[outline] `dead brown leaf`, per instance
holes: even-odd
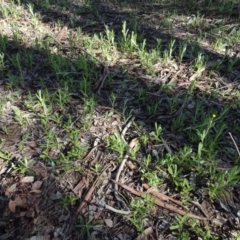
[[[40,189],[42,185],[42,181],[38,181],[34,182],[32,186],[32,190],[39,190]]]
[[[16,212],[16,207],[19,207],[26,208],[27,204],[27,202],[26,198],[21,196],[17,195],[14,200],[10,200],[8,206],[9,206],[9,210],[14,213]]]
[[[29,183],[34,181],[34,177],[32,176],[27,176],[23,178],[20,180],[20,182],[25,183]]]
[[[16,205],[15,201],[10,200],[8,205],[9,209],[12,213],[15,213],[16,211]]]
[[[9,187],[5,192],[5,194],[9,199],[11,196],[11,194],[17,190],[17,183],[15,183]]]

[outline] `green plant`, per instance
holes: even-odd
[[[102,166],[100,163],[96,163],[94,166],[94,167],[91,168],[94,172],[99,173],[100,173],[103,167]]]
[[[20,31],[14,23],[11,24],[12,29],[13,39],[14,44],[17,46],[23,41],[23,37]]]
[[[23,134],[21,138],[21,140],[18,145],[18,148],[21,150],[23,150],[27,141],[31,139],[29,134]]]
[[[137,91],[138,99],[139,101],[145,105],[147,101],[147,94],[146,89],[145,89],[141,87],[140,88],[139,87]]]
[[[147,180],[148,184],[153,187],[157,187],[163,183],[163,179],[160,178],[156,172],[151,171],[143,169],[141,172],[142,172],[142,177]],[[147,164],[149,163],[147,162],[146,162]]]
[[[149,140],[149,136],[145,133],[144,133],[140,135],[140,139],[141,141],[144,145],[145,146],[148,144]]]
[[[4,53],[0,53],[0,71],[3,71],[5,66],[4,61]]]
[[[0,158],[3,159],[3,160],[8,162],[9,161],[12,159],[12,153],[4,150],[0,150]]]
[[[155,101],[149,105],[147,105],[147,110],[149,115],[151,116],[156,114],[159,107],[159,102],[157,101]]]
[[[155,131],[153,131],[150,133],[150,137],[151,135],[155,141],[160,142],[161,142],[160,136],[161,138],[162,134],[162,129],[161,125],[157,125],[159,124],[155,122],[154,124],[155,128]]]
[[[136,141],[134,147],[129,149],[129,153],[131,158],[134,159],[136,159],[137,153],[140,149],[141,145],[140,146],[139,141]]]
[[[213,47],[215,48],[213,49],[219,50],[223,50],[224,46],[223,39],[217,39],[216,42],[215,42]]]
[[[51,113],[51,106],[48,106],[47,103],[49,101],[50,97],[48,92],[47,91],[43,94],[41,90],[38,90],[37,94],[36,95],[36,96],[43,111],[43,113],[40,113],[41,119],[43,119],[47,121],[49,117],[49,116]]]
[[[207,120],[207,124],[206,128],[201,131],[200,132],[197,128],[196,132],[197,130],[197,135],[199,136],[200,140],[200,142],[198,146],[198,156],[201,157],[203,148],[204,147],[204,143],[206,138],[208,134],[210,129],[214,126],[214,122],[213,119],[214,119],[216,115],[214,113],[211,119],[210,117],[210,120]]]
[[[128,99],[124,99],[122,106],[121,105],[123,119],[123,123],[125,126],[130,119],[131,119],[132,115],[132,108],[130,111],[128,108]]]
[[[218,194],[223,193],[228,195],[227,190],[227,188],[234,186],[239,182],[240,176],[240,168],[237,166],[233,167],[231,170],[227,171],[228,170],[221,172],[217,172],[216,167],[217,166],[210,166],[209,172],[210,176],[209,175],[208,190],[211,199],[214,200],[215,200],[218,195]]]
[[[236,57],[231,58],[233,59],[229,59],[227,67],[227,72],[230,73],[234,70],[234,66],[238,64],[239,63],[239,59]]]
[[[138,48],[137,39],[137,35],[136,33],[132,31],[130,35],[129,33],[129,29],[127,29],[126,25],[126,21],[123,21],[122,26],[122,32],[121,47],[122,45],[123,49],[127,49],[131,51],[133,51],[133,50]]]
[[[19,71],[21,79],[23,80],[23,76],[22,65],[22,59],[19,53],[12,55],[12,57],[10,59],[11,62],[14,67]]]
[[[183,235],[181,235],[183,232],[184,236],[185,237],[180,239],[189,239],[189,236],[187,236],[184,234],[187,234],[185,229],[185,225],[186,225],[188,220],[188,216],[186,215],[185,215],[181,217],[176,216],[175,218],[175,222],[170,227],[171,230],[176,231],[176,233],[180,234],[181,237]]]
[[[10,17],[17,18],[20,16],[20,8],[19,10],[18,5],[20,5],[20,2],[17,6],[14,1],[11,0],[9,3],[10,4],[3,4],[2,2],[1,7],[0,13],[1,12],[4,18]]]
[[[58,105],[61,109],[63,112],[65,109],[65,105],[70,102],[71,96],[69,92],[69,88],[68,90],[67,86],[63,89],[58,89],[55,95],[56,97],[55,96],[55,101],[56,101]]]
[[[117,97],[115,93],[112,92],[109,98],[109,102],[110,102],[112,108],[114,109],[116,100]]]
[[[94,108],[97,102],[94,96],[89,96],[84,98],[83,109],[83,111],[81,121],[82,124],[84,129],[85,130],[89,129],[92,123],[92,119]]]
[[[199,221],[195,219],[189,219],[189,221],[188,222],[190,231],[194,232],[196,236],[201,236],[203,240],[208,240],[212,239],[217,240],[218,238],[212,235],[210,231],[206,229],[203,229]]]
[[[199,77],[205,69],[205,64],[206,66],[205,62],[205,58],[203,54],[202,53],[198,53],[197,59],[195,61],[194,68],[198,75]]]
[[[171,40],[169,44],[168,49],[165,49],[163,55],[163,63],[166,65],[171,61],[173,56],[172,55],[175,49],[175,39],[171,39]]]
[[[218,238],[214,237],[216,236],[211,235],[210,231],[202,228],[202,227],[200,224],[199,220],[193,219],[189,219],[187,215],[185,215],[180,217],[176,216],[174,222],[170,227],[170,230],[172,230],[175,236],[179,238],[180,239],[188,240],[189,239],[200,237],[205,240],[209,240],[212,239],[217,240]]]
[[[111,46],[114,46],[115,44],[115,36],[114,31],[109,29],[109,28],[106,24],[105,27],[105,31],[108,42]]]
[[[128,31],[129,31],[126,27],[126,21],[124,21],[122,27],[123,42],[123,44],[127,42],[128,38],[127,40],[128,35]]]
[[[193,190],[193,187],[186,178],[180,176],[180,173],[181,175],[183,168],[177,168],[179,167],[175,164],[168,166],[168,172],[170,175],[174,184],[176,190],[181,192],[182,197],[182,201],[186,202],[187,201],[189,200],[189,192]]]
[[[2,55],[6,52],[6,49],[8,40],[7,36],[0,34],[0,51]]]
[[[116,132],[112,135],[109,135],[106,139],[106,147],[112,150],[117,152],[119,154],[119,158],[122,159],[127,149],[127,144],[121,137],[120,133]]]
[[[173,120],[172,125],[171,127],[172,131],[179,131],[183,130],[183,129],[185,125],[184,123],[186,119],[186,115],[182,114],[179,115]]]
[[[178,58],[179,62],[182,62],[183,58],[187,48],[187,43],[186,42],[182,42],[180,45],[179,50],[179,54]]]
[[[149,154],[143,158],[143,163],[145,164],[146,168],[148,167],[152,160],[152,158],[150,154]]]
[[[143,221],[145,217],[147,217],[149,211],[154,203],[154,202],[150,195],[145,195],[144,199],[132,199],[131,203],[130,201],[130,206],[132,210],[132,212],[131,216],[128,216],[127,219],[133,224],[137,231],[137,232],[142,233],[144,229],[144,223]]]
[[[62,153],[61,152],[58,160],[52,159],[52,165],[56,165],[55,164],[59,165],[64,172],[66,172],[70,170],[71,170],[71,169],[74,165],[71,161],[71,157],[70,159],[69,154],[66,155]],[[49,159],[51,159],[50,157]]]
[[[79,197],[77,196],[67,195],[69,196],[65,196],[61,197],[60,201],[61,205],[65,208],[66,207],[75,205],[76,203],[79,199]]]
[[[81,234],[80,234],[82,238],[87,236],[87,239],[89,239],[91,235],[91,231],[94,226],[93,224],[92,226],[92,223],[94,219],[93,217],[90,217],[88,221],[85,223],[86,222],[82,219],[77,220],[81,223],[79,223],[75,226],[78,228],[80,228],[81,232]]]
[[[193,17],[191,23],[192,27],[196,27],[200,25],[201,19],[200,13],[198,11],[197,14],[194,16]]]
[[[24,159],[19,161],[15,167],[13,168],[13,172],[15,173],[19,172],[18,173],[24,174],[27,173],[31,173],[32,171],[31,172],[31,167],[33,164],[33,162],[29,161],[25,156]]]
[[[22,125],[26,124],[30,122],[30,118],[29,115],[20,110],[18,107],[14,107],[13,110],[15,115],[14,117],[16,122],[17,122],[21,125]]]
[[[36,13],[34,11],[34,5],[30,3],[28,3],[27,6],[29,12],[31,17],[31,20],[35,29],[38,27],[39,23],[38,17]]]
[[[152,50],[148,52],[146,49],[142,49],[144,48],[144,42],[143,45],[141,49],[140,48],[138,53],[141,61],[145,66],[148,74],[153,74],[154,72],[154,67],[153,69],[154,64],[156,64],[160,58],[160,50],[156,49],[152,49]]]
[[[226,127],[226,125],[224,121],[224,116],[228,111],[228,107],[226,107],[218,117],[214,112],[211,116],[207,117],[204,116],[202,119],[202,123],[198,124],[194,124],[189,128],[185,129],[189,131],[189,135],[192,131],[192,130],[196,131],[196,135],[191,134],[190,136],[194,142],[198,142],[198,155],[199,159],[204,155],[202,154],[207,154],[210,156],[214,156],[217,148],[219,144],[219,140]],[[215,134],[210,134],[211,129],[216,126],[217,123],[217,126]],[[196,104],[196,109],[201,109],[200,105]],[[194,118],[193,122],[195,121],[197,122],[197,118],[196,120]]]

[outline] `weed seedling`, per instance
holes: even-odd
[[[5,161],[9,162],[12,158],[12,153],[8,152],[9,151],[0,150],[0,158],[4,160]]]
[[[143,221],[144,219],[147,215],[151,208],[154,203],[154,202],[149,195],[147,195],[143,198],[145,199],[132,199],[130,206],[133,211],[132,210],[132,215],[126,218],[134,225],[135,229],[136,227],[137,232],[142,233],[144,229],[144,223]]]
[[[4,53],[0,53],[0,71],[3,71],[5,66],[4,61]]]
[[[29,161],[25,156],[24,159],[19,161],[17,165],[14,167],[13,172],[15,173],[19,172],[18,173],[24,174],[27,173],[31,173],[31,169],[30,168],[32,167],[33,163]]]
[[[116,132],[112,135],[109,135],[106,139],[106,144],[107,148],[111,149],[111,150],[115,151],[119,154],[119,158],[122,159],[127,149],[127,144],[121,137],[120,133]]]
[[[212,167],[210,167],[210,172],[209,170],[210,176],[210,178],[208,184],[208,191],[211,199],[214,200],[215,200],[219,193],[220,194],[221,193],[228,194],[227,189],[228,188],[234,186],[239,182],[240,176],[240,168],[237,166],[233,167],[231,170],[227,171],[228,170],[221,172],[216,172],[216,167],[214,166]]]
[[[80,228],[81,232],[81,236],[82,238],[86,237],[86,239],[90,239],[91,233],[91,231],[94,226],[93,224],[92,226],[92,223],[94,219],[92,216],[85,224],[84,221],[85,220],[80,220],[79,218],[80,224],[77,224],[76,227],[79,228]]]
[[[155,125],[155,131],[151,132],[151,134],[150,134],[156,142],[161,142],[160,136],[161,138],[162,134],[162,129],[161,125],[157,125],[159,124],[155,122],[154,127]]]
[[[73,196],[69,195],[71,196],[63,196],[60,201],[61,205],[65,208],[69,206],[71,206],[75,205],[75,204],[79,199],[79,197],[77,196]]]

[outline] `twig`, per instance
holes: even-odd
[[[200,203],[199,205],[199,203],[195,201],[191,201],[191,203],[192,203],[199,208],[204,215],[205,217],[209,218],[209,216],[207,212],[205,211],[201,205]]]
[[[102,153],[102,151],[98,149],[97,152],[97,153],[94,159],[90,162],[89,166],[93,166],[101,157]]]
[[[93,153],[98,147],[99,146],[94,146],[96,147],[93,147],[90,151],[84,158],[82,161],[85,162],[88,160],[89,160],[89,159],[93,154]]]
[[[121,136],[122,140],[126,142],[125,137],[124,139],[127,130],[129,129],[135,118],[135,116],[133,116],[130,121],[129,121],[125,127],[122,131]]]
[[[76,214],[76,218],[79,215],[83,208],[89,200],[92,194],[100,180],[102,176],[105,172],[110,166],[112,164],[107,164],[101,173],[97,178],[85,196],[83,200],[78,208]]]
[[[194,218],[200,220],[209,220],[206,218],[200,217],[191,213],[186,212],[175,207],[167,203],[163,202],[160,200],[154,197],[153,197],[155,204],[159,206],[164,208],[181,215],[187,215],[189,217]],[[143,197],[146,196],[147,193],[139,191],[136,190],[131,188],[126,185],[115,181],[116,180],[111,179],[111,181],[117,184],[123,188],[127,190],[133,194],[139,196],[139,197]]]
[[[230,131],[229,134],[235,146],[239,156],[240,158],[240,152],[238,147]]]
[[[159,192],[156,188],[150,187],[146,184],[143,184],[143,186],[147,191],[147,192],[152,194],[156,197],[160,199],[162,201],[170,202],[168,201],[170,201],[180,206],[186,210],[188,211],[190,210],[181,203],[181,202],[174,199],[170,197],[165,195],[165,194]]]
[[[110,206],[106,204],[105,203],[105,208],[111,211],[119,214],[126,215],[130,214],[132,212],[129,210],[125,210],[127,211],[123,210],[120,210]]]
[[[123,214],[128,214],[131,212],[126,204],[118,194],[118,186],[115,182],[114,184],[114,195],[117,200],[127,209],[126,211],[122,210],[118,210],[107,205],[105,206],[110,210]],[[127,151],[120,165],[115,178],[115,181],[118,182],[119,180],[120,175],[124,167],[129,156]],[[128,123],[123,130],[121,134],[121,138],[126,142],[126,141],[124,138],[125,135],[127,130],[128,130],[134,120],[134,117],[132,117],[132,118]],[[129,147],[128,151],[134,147],[136,143],[136,138],[134,139],[132,139],[128,147]]]

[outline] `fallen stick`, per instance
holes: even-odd
[[[155,197],[153,195],[153,197],[155,204],[159,206],[164,208],[181,215],[187,215],[189,217],[194,218],[200,220],[209,220],[206,218],[200,217],[191,213],[187,212],[186,212],[175,207],[167,203],[163,202]],[[149,193],[147,193],[135,190],[136,189],[131,188],[126,185],[119,182],[114,181],[116,180],[111,179],[111,181],[132,193],[133,194],[137,196],[142,197],[147,196],[145,195]]]
[[[152,194],[162,201],[170,202],[168,201],[170,201],[180,206],[186,210],[189,211],[189,209],[181,203],[181,202],[170,197],[165,195],[166,194],[161,193],[155,188],[150,187],[146,184],[143,184],[143,186],[147,191],[147,193],[151,193]]]
[[[99,176],[97,178],[94,183],[93,183],[91,187],[85,196],[83,200],[79,206],[76,213],[76,216],[78,216],[81,212],[83,208],[86,204],[87,203],[88,203],[92,195],[92,194],[100,180],[104,172],[109,168],[111,164],[108,164],[103,170]]]

